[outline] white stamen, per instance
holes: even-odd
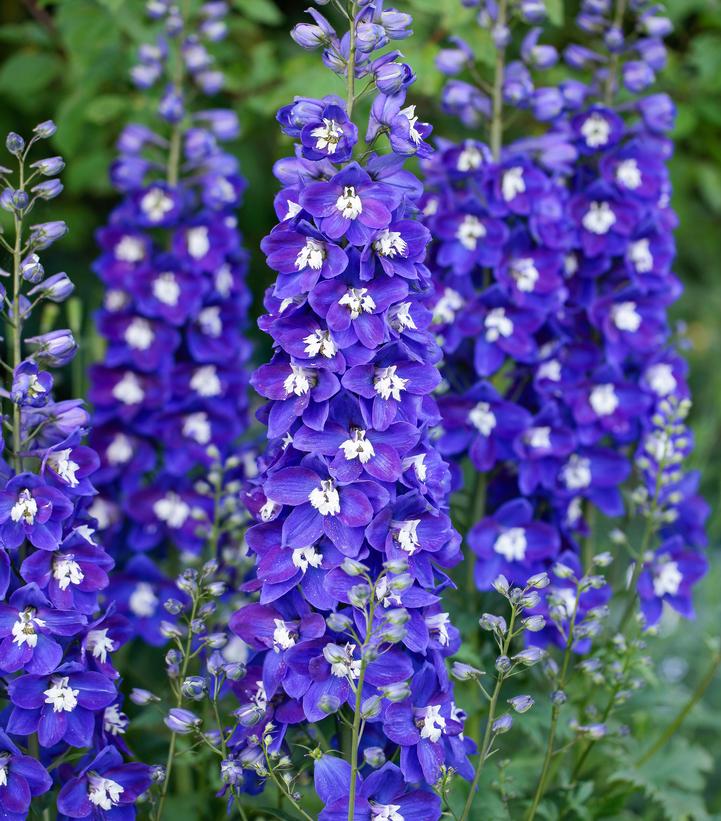
[[[183,436],[193,440],[202,445],[206,445],[210,441],[212,434],[212,429],[207,412],[199,411],[184,416],[182,431]]]
[[[370,440],[366,439],[366,430],[354,429],[351,432],[350,438],[341,443],[340,447],[343,451],[345,459],[349,461],[358,458],[361,464],[366,464],[375,454],[374,448]]]
[[[139,238],[124,235],[115,247],[114,252],[115,258],[120,261],[130,263],[135,263],[141,261],[145,255],[145,248],[143,243]]]
[[[191,257],[195,259],[200,259],[207,255],[210,249],[210,242],[208,228],[205,226],[198,226],[193,228],[188,229],[186,233],[186,239],[188,252]]]
[[[140,206],[143,212],[147,215],[151,222],[159,222],[173,209],[174,205],[173,199],[166,194],[161,188],[152,188],[144,195],[140,201]]]
[[[320,355],[326,358],[331,358],[336,354],[337,348],[328,330],[317,329],[303,339],[305,346],[305,353],[312,357]]]
[[[501,337],[508,338],[513,334],[514,328],[513,322],[506,314],[506,309],[502,307],[492,308],[485,318],[484,323],[486,329],[485,334],[485,339],[489,342],[495,342]]]
[[[373,248],[378,254],[389,258],[393,258],[399,255],[403,257],[407,256],[408,247],[400,232],[391,231],[385,228],[373,243]]]
[[[366,288],[350,288],[340,299],[338,304],[347,306],[350,311],[351,319],[355,320],[363,313],[371,313],[376,309],[376,304]]]
[[[607,119],[597,112],[593,112],[583,123],[580,129],[587,145],[591,148],[596,148],[607,144],[611,131],[611,126]]]
[[[653,270],[654,264],[654,259],[650,249],[650,242],[648,238],[642,238],[642,239],[632,242],[629,249],[629,257],[633,265],[638,273],[648,273]]]
[[[342,194],[338,198],[336,202],[336,207],[343,217],[350,220],[354,220],[362,213],[363,209],[362,202],[360,198],[357,194],[354,186],[345,186]]]
[[[475,250],[478,244],[478,240],[484,238],[487,232],[485,226],[477,216],[470,214],[466,215],[456,231],[456,237],[465,248],[469,250]]]
[[[276,653],[292,647],[296,644],[296,639],[289,629],[285,622],[281,619],[274,619],[275,628],[273,635],[273,648]]]
[[[156,501],[153,506],[153,512],[159,520],[166,523],[170,528],[177,529],[183,526],[191,513],[191,508],[178,494],[173,491],[168,491],[164,497]]]
[[[88,781],[88,798],[91,803],[99,807],[103,810],[108,811],[119,804],[121,794],[124,792],[124,788],[116,782],[91,772],[87,775]]]
[[[287,395],[294,394],[297,396],[301,396],[307,393],[315,383],[315,376],[311,371],[297,365],[291,364],[291,373],[285,379],[283,385],[285,391]]]
[[[589,403],[595,413],[599,416],[607,416],[613,414],[620,403],[613,384],[608,383],[601,385],[595,386],[592,390],[589,396]]]
[[[523,175],[523,168],[519,166],[507,170],[503,175],[501,187],[504,200],[508,202],[514,199],[517,195],[526,191],[525,181]]]
[[[636,303],[632,301],[626,301],[613,306],[611,313],[612,319],[614,324],[619,330],[633,333],[637,332],[642,322],[642,316],[638,313]]]
[[[665,595],[676,595],[683,580],[683,577],[675,561],[666,561],[655,570],[653,582],[654,593],[659,598]]]
[[[616,217],[609,203],[605,201],[599,202],[590,202],[589,209],[583,217],[582,222],[584,228],[591,233],[598,235],[603,235],[607,234],[616,222]]]
[[[325,243],[311,238],[307,238],[305,244],[298,253],[295,262],[295,266],[299,271],[309,267],[314,270],[320,270],[327,255]]]
[[[339,142],[343,136],[343,130],[335,120],[323,118],[323,125],[317,127],[310,132],[312,137],[316,138],[316,142],[315,147],[317,151],[325,152],[329,155],[335,154]]]
[[[309,566],[315,568],[319,568],[322,564],[323,556],[315,550],[315,546],[310,546],[294,549],[292,555],[292,561],[293,565],[301,570],[304,575]]]
[[[218,338],[221,336],[223,329],[220,306],[208,306],[201,311],[198,316],[198,323],[203,333],[204,334],[213,338]]]
[[[51,678],[51,686],[42,693],[46,696],[45,703],[53,706],[53,712],[72,712],[77,705],[77,696],[80,690],[74,690],[69,685],[69,677],[57,676]]]
[[[449,613],[444,612],[426,617],[425,622],[428,629],[432,634],[437,634],[436,638],[442,646],[448,646],[450,637],[448,631],[448,625],[450,624]]]
[[[106,458],[109,464],[114,466],[127,463],[133,457],[133,449],[131,440],[124,433],[117,433],[106,449]]]
[[[468,415],[468,421],[485,437],[489,437],[496,426],[497,420],[489,403],[480,400],[470,411]]]
[[[616,173],[616,179],[618,183],[631,190],[635,190],[642,185],[642,175],[636,160],[632,158],[623,161],[617,166]]]
[[[552,446],[550,438],[551,432],[551,427],[534,427],[526,431],[524,438],[531,448],[538,449],[551,449]]]
[[[402,463],[402,470],[405,472],[412,466],[417,477],[420,482],[425,482],[427,477],[427,465],[425,464],[426,454],[422,453],[417,455],[405,458]]]
[[[25,488],[19,493],[16,502],[11,509],[10,513],[12,521],[17,523],[22,521],[24,524],[33,525],[38,511],[38,506],[29,489]]]
[[[394,532],[394,538],[402,549],[410,555],[414,554],[420,546],[420,542],[417,532],[417,528],[421,521],[420,519],[413,519],[402,521],[394,521],[390,524]]]
[[[382,399],[387,400],[392,397],[395,401],[401,401],[401,392],[404,391],[409,380],[398,376],[396,372],[397,366],[394,365],[376,370],[374,381],[374,388],[376,392]]]
[[[457,170],[466,173],[476,170],[483,164],[483,155],[479,148],[471,141],[468,140],[464,142],[464,147],[458,158],[457,165]]]
[[[134,615],[140,618],[148,618],[153,616],[156,612],[159,601],[150,583],[140,581],[136,586],[129,598],[129,608]]]
[[[109,653],[113,652],[116,648],[114,641],[108,637],[108,629],[102,629],[98,630],[92,630],[88,632],[86,642],[87,649],[91,651],[94,658],[99,659],[101,663],[105,663]]]
[[[113,397],[124,404],[129,405],[134,405],[139,404],[143,401],[145,394],[140,380],[135,373],[127,371],[123,376],[119,382],[117,382],[112,391]]]
[[[72,554],[57,554],[53,557],[52,566],[52,573],[53,577],[58,583],[60,590],[66,590],[71,584],[76,585],[80,584],[84,578],[84,573]]]
[[[457,313],[463,306],[465,302],[462,296],[456,291],[446,286],[442,295],[436,304],[433,310],[433,324],[449,324],[453,322]]]
[[[584,489],[590,486],[592,480],[591,463],[588,458],[572,454],[561,470],[560,477],[568,490],[579,490]]]
[[[524,528],[520,527],[514,527],[505,531],[499,535],[494,544],[494,551],[503,556],[508,561],[523,561],[526,555],[527,543],[526,534]]]
[[[46,622],[36,616],[37,610],[32,607],[28,607],[23,610],[18,612],[18,617],[11,630],[13,638],[13,643],[21,647],[25,644],[31,648],[36,648],[38,639],[36,627],[44,627]]]
[[[203,397],[211,397],[220,395],[222,392],[222,384],[218,375],[215,365],[206,365],[195,370],[192,376],[189,384],[191,389]]]
[[[649,367],[645,372],[645,376],[651,390],[659,396],[664,397],[674,392],[678,388],[678,383],[673,373],[672,367],[667,363],[658,363]]]
[[[321,486],[313,489],[309,495],[309,500],[313,507],[317,509],[322,516],[336,516],[340,511],[340,499],[339,494],[332,479],[321,480]]]
[[[524,258],[511,261],[510,270],[511,277],[515,280],[519,291],[524,292],[532,292],[540,276],[539,272],[532,258]]]
[[[181,289],[173,272],[162,272],[153,280],[152,287],[153,296],[160,302],[172,307],[177,305],[181,294]]]
[[[422,719],[421,734],[421,738],[428,739],[432,742],[438,742],[443,734],[446,726],[445,719],[440,715],[441,705],[430,705],[424,708],[420,708],[418,712]]]
[[[120,711],[117,704],[112,704],[105,708],[103,716],[103,727],[106,732],[113,736],[124,735],[129,724],[129,720],[127,716]]]

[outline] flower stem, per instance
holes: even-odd
[[[616,50],[611,56],[604,91],[604,102],[608,107],[612,104],[614,95],[616,91],[617,76],[620,63],[620,54]],[[620,30],[622,26],[627,4],[627,0],[617,0],[612,27]]]
[[[188,625],[188,634],[185,647],[183,661],[179,679],[179,685],[176,694],[176,707],[182,706],[182,694],[181,685],[187,674],[189,664],[191,656],[192,642],[192,624],[196,617],[198,604],[198,595],[194,596],[190,618]],[[165,777],[157,810],[155,817],[156,821],[161,821],[163,810],[169,787],[170,778],[173,766],[177,741],[177,734],[172,731],[165,771]]]
[[[714,679],[721,663],[721,651],[717,651],[712,658],[711,663],[705,675],[699,682],[692,694],[671,723],[652,746],[637,760],[637,767],[645,764],[664,747],[680,727],[689,714],[702,697]]]
[[[486,723],[479,759],[460,821],[468,821],[484,764],[487,759],[493,739],[492,729],[495,718],[495,713],[503,684],[505,680],[505,674],[499,671],[489,705],[489,711]],[[517,612],[514,604],[512,608],[510,620],[502,649],[502,655],[507,657],[513,635],[513,631]]]
[[[497,47],[492,98],[492,116],[490,134],[490,145],[494,160],[498,162],[500,158],[503,134],[503,88],[505,69],[505,45]],[[498,12],[496,24],[496,28],[500,31],[506,27],[507,7],[507,0],[501,0],[498,4]]]
[[[357,38],[356,21],[356,2],[353,0],[350,5],[349,24],[349,55],[347,63],[347,87],[346,99],[347,115],[350,120],[352,116],[355,99],[355,80],[356,58],[356,42]]]
[[[527,816],[527,821],[531,821],[535,816],[546,789],[554,747],[556,733],[562,704],[553,702],[551,720],[544,759],[541,772],[531,807]],[[573,647],[576,621],[580,597],[580,586],[577,584],[573,614],[570,620],[568,630],[561,671],[557,681],[557,690],[564,691]]]
[[[468,532],[474,524],[481,520],[485,512],[487,483],[485,474],[477,473],[474,490],[470,521],[466,531]],[[475,567],[477,558],[474,552],[468,550],[469,562],[469,566],[467,570],[466,583],[466,591],[469,598],[474,596],[476,591],[475,580]]]

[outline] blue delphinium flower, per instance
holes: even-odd
[[[119,763],[128,751],[122,740],[128,720],[122,720],[112,655],[128,638],[125,620],[101,608],[100,595],[107,591],[113,560],[96,538],[90,507],[99,460],[94,450],[83,443],[90,419],[80,400],[54,401],[52,369],[68,364],[78,348],[70,330],[56,329],[28,339],[23,332],[34,306],[45,301],[61,302],[72,294],[73,286],[65,272],[46,276],[40,253],[67,232],[60,220],[29,225],[40,202],[57,196],[63,187],[33,185],[39,175],[51,176],[60,172],[64,164],[58,156],[29,163],[29,155],[56,129],[50,120],[37,126],[29,142],[16,134],[7,135],[6,148],[17,158],[17,172],[1,167],[2,204],[12,215],[12,228],[0,241],[13,260],[7,293],[3,287],[4,313],[8,329],[2,359],[8,376],[0,393],[5,436],[0,459],[0,665],[5,685],[0,735],[0,802],[5,818],[26,819],[32,801],[75,775],[70,763],[61,777],[54,765],[105,746]],[[125,798],[124,817],[135,817],[134,801],[149,785],[149,767],[133,763],[139,789]],[[104,808],[110,811],[119,804],[112,793],[104,799]]]
[[[208,47],[224,36],[226,4],[205,4],[187,19],[168,4],[151,16],[164,21],[166,33],[154,46],[141,46],[132,80],[142,89],[161,85],[155,126],[128,125],[118,139],[118,156],[111,169],[111,181],[124,197],[97,238],[102,252],[94,267],[106,288],[104,303],[96,319],[107,346],[104,361],[91,369],[90,395],[96,409],[92,441],[102,459],[98,479],[100,494],[92,507],[124,572],[118,576],[118,604],[144,639],[154,645],[164,641],[158,630],[163,617],[169,618],[162,605],[174,586],[157,570],[144,573],[133,590],[127,584],[137,574],[133,553],[152,551],[155,557],[170,554],[174,575],[180,550],[198,555],[209,534],[218,505],[195,485],[214,465],[236,457],[236,443],[247,424],[246,363],[251,351],[242,334],[250,297],[244,281],[247,261],[235,215],[245,187],[236,159],[222,146],[239,135],[238,117],[231,110],[205,107],[204,95],[215,94],[222,80]],[[190,108],[191,91],[196,100]]]
[[[255,578],[245,588],[260,593],[260,601],[239,609],[231,619],[231,629],[250,646],[247,675],[233,687],[241,704],[232,746],[245,771],[265,778],[297,723],[317,722],[340,711],[354,727],[350,752],[328,785],[322,773],[331,766],[325,758],[316,765],[317,792],[328,806],[321,817],[365,817],[372,808],[395,813],[424,803],[424,818],[439,818],[440,804],[429,790],[447,769],[469,777],[472,743],[462,737],[462,719],[443,660],[457,649],[461,640],[439,603],[441,589],[449,583],[445,570],[458,562],[460,540],[448,518],[449,471],[428,435],[441,418],[432,393],[439,383],[439,351],[431,331],[432,313],[425,307],[432,284],[424,260],[430,233],[416,220],[421,184],[403,165],[407,156],[427,156],[430,127],[420,122],[405,95],[415,76],[397,52],[373,59],[378,48],[409,35],[410,17],[379,4],[347,2],[352,29],[341,37],[319,12],[311,9],[315,24],[297,26],[293,37],[306,48],[323,47],[323,62],[348,82],[348,98],[298,99],[277,115],[284,131],[298,140],[297,156],[279,161],[275,170],[284,188],[275,201],[280,221],[261,245],[278,278],[266,296],[261,326],[274,340],[274,357],[251,377],[254,388],[269,401],[258,414],[268,427],[269,442],[264,469],[247,501],[257,520],[246,536],[256,561]],[[375,93],[365,151],[351,151],[358,135],[353,119],[356,78],[368,78]],[[399,762],[374,775],[371,768],[399,751]],[[379,156],[372,146],[387,135],[393,152]],[[412,729],[389,733],[402,719]],[[247,777],[244,788],[257,790],[257,779]]]
[[[650,520],[650,533],[660,535],[663,546],[636,562],[631,591],[637,583],[643,612],[649,621],[657,620],[662,601],[689,615],[689,588],[702,576],[705,506],[697,495],[693,474],[685,477],[678,465],[691,449],[683,421],[689,409],[684,364],[675,350],[667,311],[682,289],[672,270],[674,247],[668,168],[673,105],[662,95],[643,96],[649,81],[664,62],[658,58],[641,70],[636,59],[651,43],[663,55],[661,35],[639,36],[652,5],[638,2],[632,10],[640,24],[628,38],[610,16],[610,4],[582,3],[579,27],[600,37],[590,45],[570,45],[562,55],[569,69],[592,69],[590,83],[569,79],[555,89],[534,86],[539,73],[559,59],[554,49],[541,44],[542,29],[531,28],[516,54],[507,36],[512,4],[488,4],[478,22],[490,28],[499,57],[493,94],[454,79],[443,93],[444,107],[467,123],[488,120],[491,145],[468,139],[456,145],[441,141],[439,152],[423,162],[429,189],[423,200],[425,222],[435,239],[429,264],[435,276],[435,292],[428,303],[444,351],[442,421],[434,432],[440,453],[459,461],[467,457],[477,474],[472,492],[479,521],[470,521],[468,539],[477,586],[488,591],[499,572],[519,586],[533,573],[550,570],[562,550],[579,553],[593,508],[614,519],[629,509]],[[546,124],[539,136],[503,143],[504,107]],[[437,63],[447,75],[461,75],[476,59],[466,44],[456,38]],[[617,84],[625,86],[623,106],[616,104]],[[642,486],[628,488],[633,466]],[[689,560],[674,538],[683,537]]]

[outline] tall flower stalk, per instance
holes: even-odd
[[[129,723],[122,710],[112,655],[128,638],[127,624],[110,609],[102,609],[100,595],[106,590],[113,561],[95,539],[94,522],[87,509],[95,490],[91,478],[100,464],[96,452],[83,443],[90,422],[81,400],[54,400],[53,381],[78,350],[70,331],[60,329],[29,337],[25,330],[36,308],[66,301],[74,287],[65,272],[46,276],[40,255],[68,231],[61,220],[29,224],[35,213],[64,190],[58,176],[65,164],[57,155],[31,161],[31,153],[57,131],[50,120],[36,126],[29,140],[10,132],[5,143],[14,168],[0,167],[0,206],[13,217],[9,232],[0,234],[0,245],[13,262],[7,289],[2,285],[2,315],[7,329],[2,360],[6,386],[0,390],[3,425],[0,504],[0,669],[3,686],[3,718],[0,733],[0,804],[3,816],[22,819],[35,810],[49,819],[51,790],[60,816],[106,818],[112,812],[135,818],[134,802],[151,783],[148,766],[123,762],[129,751],[122,739]]]
[[[284,187],[275,202],[280,222],[261,244],[278,279],[266,295],[262,327],[274,339],[274,358],[253,375],[253,385],[268,401],[260,413],[270,435],[264,469],[248,502],[258,518],[246,536],[256,560],[255,581],[246,586],[260,598],[236,612],[230,627],[253,649],[246,676],[236,689],[244,703],[239,712],[248,728],[234,737],[236,757],[259,778],[287,784],[287,796],[297,809],[294,749],[303,736],[310,745],[316,790],[325,807],[318,818],[359,817],[370,812],[416,819],[439,819],[442,805],[432,788],[454,772],[470,779],[469,742],[462,737],[463,716],[456,707],[443,659],[456,650],[458,635],[440,604],[439,591],[449,583],[445,570],[459,560],[459,540],[448,519],[449,472],[429,437],[440,416],[432,394],[440,379],[437,367],[440,353],[430,331],[429,276],[424,260],[429,233],[416,219],[421,185],[403,165],[407,156],[428,156],[428,127],[405,100],[415,75],[396,50],[377,55],[390,41],[411,36],[409,15],[369,2],[340,2],[337,9],[348,30],[341,36],[326,17],[311,8],[312,23],[297,25],[292,36],[305,49],[321,48],[323,63],[343,80],[346,97],[298,98],[277,114],[283,131],[297,140],[295,156],[277,162],[276,173]],[[358,113],[371,98],[365,150],[359,143]],[[387,138],[392,153],[376,154],[375,146]]]
[[[244,458],[237,441],[247,428],[247,363],[251,348],[242,334],[250,298],[245,282],[247,261],[235,215],[245,187],[236,160],[222,145],[238,137],[238,119],[232,110],[207,107],[204,97],[218,93],[224,81],[208,49],[225,36],[227,5],[207,2],[189,16],[171,4],[149,4],[149,12],[165,26],[156,43],[141,46],[132,78],[142,90],[162,86],[152,125],[129,124],[118,139],[118,157],[111,169],[111,180],[124,197],[98,235],[102,253],[95,267],[107,291],[96,321],[107,346],[104,361],[92,368],[90,396],[96,407],[93,440],[101,459],[100,496],[92,506],[123,568],[115,592],[119,609],[127,614],[141,638],[153,645],[164,645],[162,600],[172,585],[164,574],[182,570],[181,553],[207,560],[221,558],[229,536],[217,529],[233,503],[239,516],[237,487],[217,488],[212,477],[221,470],[228,484],[242,478]],[[161,574],[150,563],[149,556],[161,563]]]

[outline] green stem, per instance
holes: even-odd
[[[541,772],[532,804],[527,817],[527,821],[531,821],[535,816],[546,789],[551,761],[553,756],[556,732],[561,709],[561,703],[554,703],[552,707],[552,714],[545,754]],[[575,626],[580,596],[580,588],[577,584],[573,614],[570,620],[561,671],[557,683],[557,690],[564,690],[567,678],[574,640]]]
[[[686,718],[703,696],[705,692],[712,682],[721,663],[721,652],[717,651],[713,657],[710,665],[705,675],[700,681],[686,703],[677,714],[675,718],[657,740],[637,761],[637,766],[643,765],[661,750],[672,737],[680,727]]]
[[[497,163],[500,158],[503,134],[503,88],[505,68],[505,46],[498,46],[496,52],[496,57],[492,101],[492,114],[490,138],[490,144],[494,159]],[[505,28],[507,15],[507,0],[499,0],[496,27],[500,30]]]
[[[350,5],[350,11],[349,20],[350,24],[349,33],[349,55],[347,63],[346,99],[347,113],[348,119],[352,118],[353,109],[355,101],[355,80],[356,58],[356,46],[357,42],[356,31],[356,2],[353,0]]]
[[[604,103],[609,106],[612,104],[614,95],[616,90],[617,75],[620,64],[620,53],[614,52],[611,56],[609,64],[608,74],[606,80],[604,94]],[[621,30],[626,9],[627,0],[617,0],[613,22],[613,27]]]
[[[188,633],[176,696],[176,707],[182,706],[182,683],[186,677],[191,656],[192,642],[192,624],[196,617],[198,605],[198,595],[194,596],[190,618],[188,625]],[[175,752],[177,741],[177,734],[172,732],[167,756],[165,772],[165,777],[157,810],[155,817],[156,821],[161,821],[163,810],[169,787],[171,773],[175,756]]]
[[[361,650],[361,661],[358,679],[356,683],[356,693],[351,738],[351,766],[349,796],[348,821],[353,821],[355,814],[356,783],[358,771],[358,750],[362,734],[361,725],[362,694],[366,670],[366,664],[365,649],[372,636],[374,614],[375,610],[375,593],[371,584],[371,594],[366,623],[366,637]]]
[[[484,764],[488,757],[489,750],[493,740],[492,728],[495,720],[495,713],[503,684],[505,680],[505,674],[499,672],[489,706],[489,711],[486,723],[479,759],[460,821],[467,821],[471,810]],[[516,617],[516,609],[513,605],[510,620],[502,649],[502,655],[507,657],[513,635],[513,631]]]

